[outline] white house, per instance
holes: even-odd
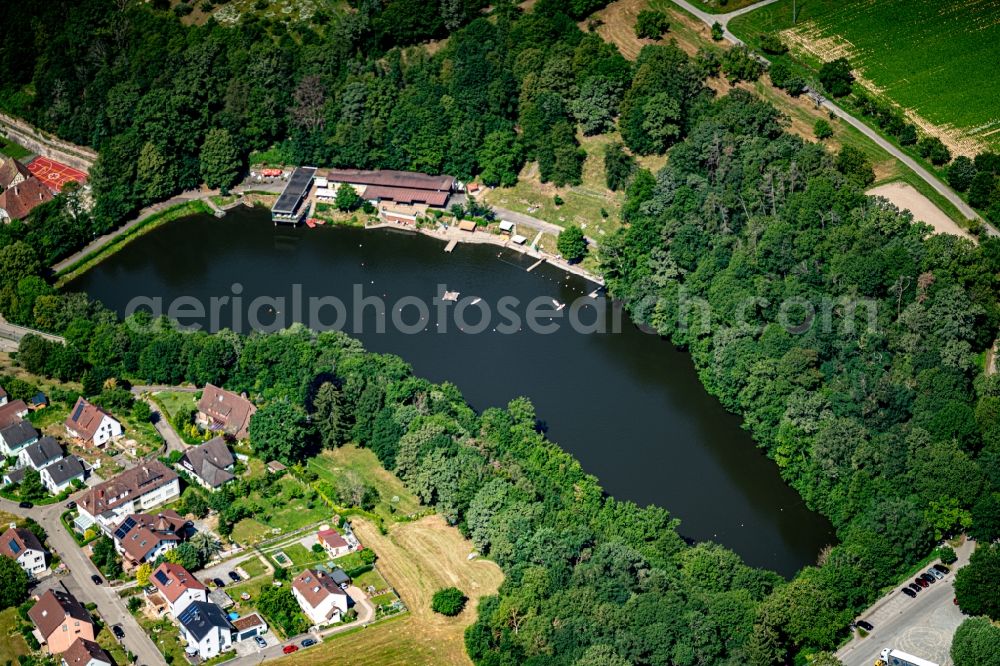
[[[306,569],[293,580],[292,587],[293,595],[306,615],[314,625],[320,626],[340,621],[342,614],[347,611],[351,600],[347,595],[327,573],[318,570]]]
[[[182,566],[168,562],[164,562],[155,570],[150,575],[149,581],[168,604],[169,611],[176,618],[193,602],[208,602],[207,588]]]
[[[18,418],[10,424],[0,430],[0,451],[5,456],[12,456],[19,455],[23,449],[37,442],[39,434],[29,422]]]
[[[201,659],[206,660],[232,649],[232,640],[233,628],[227,616],[217,605],[208,602],[196,601],[188,605],[177,618],[181,631],[181,635],[187,643],[187,650],[191,653],[196,653]]]
[[[57,495],[72,487],[74,482],[78,480],[82,483],[85,477],[85,470],[81,461],[76,455],[70,455],[52,463],[40,471],[41,482],[51,494]]]
[[[326,529],[318,532],[317,537],[319,542],[324,548],[331,558],[336,558],[348,554],[352,549],[347,540],[335,529]]]
[[[0,538],[0,554],[15,560],[28,574],[30,578],[36,578],[47,569],[46,558],[46,552],[34,533],[27,529],[11,526]]]
[[[86,529],[96,523],[104,533],[110,536],[124,518],[129,514],[140,513],[176,498],[180,495],[179,476],[159,460],[149,460],[123,472],[113,478],[90,489],[78,502],[78,516],[74,523],[79,529]]]
[[[175,548],[182,542],[190,523],[173,510],[169,510],[156,514],[133,514],[126,517],[114,531],[113,536],[116,551],[122,555],[124,568],[128,571],[145,562],[154,562],[162,555]]]
[[[123,433],[122,425],[101,408],[86,401],[83,397],[79,397],[70,415],[65,422],[65,426],[69,435],[86,443],[91,443],[96,446],[101,446],[113,439],[120,437]]]
[[[32,444],[22,449],[18,454],[18,465],[25,467],[30,467],[37,471],[63,458],[63,452],[58,442],[53,438],[49,436],[45,436]]]
[[[95,642],[81,638],[77,638],[66,651],[61,654],[62,666],[115,666],[115,662],[101,646]]]
[[[268,627],[266,623],[258,613],[251,614],[232,621],[235,631],[235,640],[238,642],[248,640],[267,633]]]

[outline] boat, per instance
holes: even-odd
[[[482,301],[483,300],[479,297],[476,297],[471,303],[471,305],[476,305]]]
[[[315,218],[306,218],[305,223],[306,221],[306,225],[310,228],[315,228],[317,225],[317,219]]]
[[[458,300],[460,292],[456,291],[447,291],[447,289],[444,293],[443,300],[446,301],[454,302]]]
[[[552,302],[556,307],[556,311],[561,311],[565,306],[565,304],[560,303],[555,299],[553,297]]]

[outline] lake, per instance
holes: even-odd
[[[587,298],[596,285],[544,264],[529,272],[533,259],[492,245],[461,244],[448,254],[439,240],[401,231],[273,226],[266,210],[239,207],[220,220],[203,214],[178,220],[137,239],[65,287],[86,292],[122,314],[136,297],[163,299],[163,307],[182,296],[181,322],[233,328],[233,312],[238,310],[243,333],[253,311],[264,326],[301,321],[331,325],[339,318],[372,351],[398,354],[413,366],[415,373],[436,382],[452,381],[478,411],[522,395],[530,398],[551,439],[575,456],[614,497],[664,507],[681,520],[680,533],[695,540],[711,539],[734,549],[749,563],[789,574],[814,561],[820,549],[835,540],[828,520],[808,510],[799,495],[783,483],[774,464],[759,451],[737,417],[728,413],[701,387],[689,356],[657,337],[640,331],[622,313],[620,332],[613,332],[613,308],[605,308],[605,332],[596,331],[598,299]],[[214,297],[216,317],[190,318],[195,302],[211,312]],[[446,291],[460,292],[457,304],[432,300]],[[380,314],[375,300],[388,304]],[[339,312],[330,296],[344,304]]]

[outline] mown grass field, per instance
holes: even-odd
[[[372,548],[379,555],[378,566],[399,593],[410,612],[401,617],[328,639],[322,645],[300,652],[281,660],[282,666],[320,666],[348,656],[352,666],[409,666],[415,664],[466,665],[471,663],[464,649],[464,631],[475,619],[477,602],[482,596],[495,593],[504,577],[498,566],[487,560],[468,560],[467,556],[473,549],[471,543],[464,539],[456,528],[447,525],[438,514],[410,523],[401,523],[391,526],[387,535],[382,535],[371,522],[360,519],[354,521],[355,530],[362,543]],[[455,585],[470,598],[463,613],[453,618],[435,614],[430,608],[430,599],[436,589]]]
[[[320,455],[309,460],[308,467],[317,473],[320,479],[336,485],[337,480],[347,471],[354,471],[361,481],[376,488],[380,497],[374,511],[390,523],[400,516],[405,516],[419,512],[421,508],[419,500],[404,485],[399,479],[382,467],[377,458],[371,451],[349,444],[333,450],[326,450]]]
[[[997,19],[996,4],[990,0],[797,0],[798,20],[792,23],[793,0],[781,0],[734,19],[728,26],[733,33],[751,42],[761,33],[780,32],[798,59],[813,67],[837,57],[846,56],[859,73],[864,86],[916,115],[915,123],[943,134],[941,138],[955,149],[965,153],[979,144],[1000,147],[1000,97],[996,93],[994,64],[1000,56],[1000,23]]]

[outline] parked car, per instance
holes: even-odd
[[[929,573],[925,573],[920,576],[921,580],[922,579],[928,583],[928,584],[932,584],[936,582],[937,579]]]
[[[910,583],[908,587],[911,591],[916,592],[914,593],[919,592],[922,588],[921,586],[916,583]]]
[[[240,582],[241,578],[239,574],[234,571],[229,571],[228,573],[228,577],[234,582]]]
[[[911,589],[909,587],[905,587],[900,591],[909,597],[914,598],[917,596],[915,592]]]
[[[32,502],[28,501],[22,501],[20,502],[19,503],[19,508],[25,509],[29,509],[33,508],[34,504]]]
[[[944,574],[950,573],[950,568],[943,564],[934,564],[933,569]]]
[[[874,629],[874,626],[870,623],[864,620],[859,620],[854,624],[860,628],[870,632]]]
[[[112,633],[114,634],[115,638],[119,640],[119,641],[123,640],[125,636],[125,632],[120,624],[112,625]]]
[[[301,643],[302,648],[307,648],[316,644],[317,642],[315,639],[311,638],[305,638]]]
[[[102,578],[96,574],[92,574],[94,575],[91,575],[91,579],[95,585],[101,585],[103,582]]]
[[[299,647],[293,644],[290,644],[285,646],[282,650],[284,654],[289,654],[298,651]]]
[[[217,578],[212,579],[212,581],[217,587],[221,588],[225,587],[225,583],[221,578],[215,577]]]
[[[944,578],[944,574],[936,569],[928,569],[928,573],[931,574],[934,578],[939,580]]]
[[[929,587],[929,583],[922,577],[924,576],[919,576],[913,581],[922,588],[926,588]]]
[[[71,510],[75,509],[77,505],[77,503],[76,502],[71,500],[65,505],[66,509]]]
[[[257,645],[262,648],[266,648],[267,646],[266,640],[262,637],[258,635],[258,636],[253,637]]]

